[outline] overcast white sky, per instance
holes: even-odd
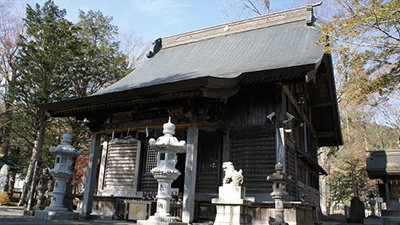
[[[133,31],[138,35],[142,36],[146,42],[156,38],[168,36],[211,26],[230,22],[221,11],[224,0],[53,0],[61,9],[67,9],[67,18],[76,23],[78,16],[78,8],[84,11],[93,10],[95,11],[100,10],[104,15],[113,16],[113,24],[118,26],[121,32],[129,32]],[[275,9],[293,7],[297,6],[301,0],[271,0],[271,8]],[[46,0],[20,0],[32,5],[36,3],[43,5]]]

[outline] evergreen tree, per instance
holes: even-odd
[[[80,22],[75,25],[65,18],[66,11],[58,8],[53,1],[49,0],[41,7],[37,3],[35,9],[28,5],[26,11],[26,16],[24,20],[26,28],[26,36],[21,38],[18,55],[12,66],[14,73],[9,88],[16,112],[13,116],[15,123],[13,131],[19,132],[19,137],[26,141],[22,148],[32,147],[32,152],[26,176],[26,181],[19,205],[25,204],[28,190],[32,180],[35,161],[40,160],[43,152],[47,154],[43,149],[47,149],[52,145],[58,145],[60,141],[60,134],[72,129],[72,133],[76,142],[85,142],[87,133],[82,123],[71,118],[58,119],[50,118],[46,112],[40,110],[37,106],[41,104],[53,102],[75,97],[81,97],[89,95],[124,76],[130,71],[125,57],[119,52],[118,43],[112,40],[117,33],[117,28],[109,23],[112,19],[103,15],[99,12],[80,13]],[[50,132],[45,136],[46,126]],[[80,150],[84,150],[85,146],[80,146]],[[68,122],[62,126],[60,122]],[[81,143],[76,143],[82,145],[88,145]]]
[[[53,1],[47,1],[42,8],[37,3],[35,9],[28,5],[26,11],[26,17],[24,20],[26,28],[26,36],[21,38],[19,45],[20,50],[13,65],[14,69],[14,73],[11,81],[9,85],[9,89],[16,108],[14,117],[18,118],[24,114],[31,118],[29,126],[33,128],[34,132],[35,142],[32,151],[32,155],[27,172],[26,179],[19,205],[25,204],[27,193],[32,180],[35,162],[41,159],[46,127],[49,117],[46,113],[37,108],[37,105],[54,101],[61,100],[65,92],[68,85],[67,75],[69,71],[70,64],[68,63],[73,56],[72,54],[78,43],[73,24],[65,19],[66,11],[58,8]]]
[[[81,41],[80,45],[81,47],[76,53],[77,56],[74,61],[75,65],[72,72],[70,75],[70,79],[73,84],[70,90],[70,96],[65,97],[83,97],[92,94],[102,88],[115,82],[123,77],[131,71],[128,67],[127,57],[119,52],[119,42],[116,41],[118,33],[118,29],[117,26],[111,24],[112,18],[105,16],[99,11],[95,12],[91,10],[86,13],[80,10],[79,18],[79,22],[76,24],[77,34]]]

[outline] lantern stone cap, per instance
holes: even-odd
[[[171,118],[169,118],[169,121],[163,125],[164,130],[163,131],[164,135],[159,137],[156,141],[153,137],[149,141],[150,147],[154,150],[159,151],[163,151],[167,152],[169,151],[177,153],[181,153],[185,152],[186,148],[186,142],[182,140],[183,141],[178,141],[178,139],[172,135],[176,134],[175,133],[175,125],[171,122]]]
[[[71,145],[72,141],[72,136],[69,132],[63,135],[63,137],[62,144],[58,145],[55,149],[55,147],[50,147],[50,153],[55,154],[71,155],[73,157],[78,156],[82,153],[79,151],[78,151]]]
[[[278,171],[283,171],[283,166],[279,161],[275,166],[275,170]]]
[[[63,135],[63,139],[62,142],[66,144],[69,144],[69,146],[72,142],[72,138],[74,137],[70,134],[69,130],[67,133]]]
[[[279,161],[275,166],[275,172],[271,175],[267,177],[267,180],[273,182],[286,182],[287,179],[290,179],[290,177],[287,177],[285,173],[281,172],[283,171],[283,166]]]
[[[175,126],[172,122],[171,124],[171,117],[169,117],[169,121],[163,125],[163,134],[168,135],[174,135],[175,133]]]

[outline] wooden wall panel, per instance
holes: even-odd
[[[240,91],[237,95],[228,100],[229,118],[229,126],[232,128],[236,128],[241,127],[241,128],[257,126],[262,126],[269,123],[266,116],[271,112],[275,111],[274,103],[274,99],[275,93],[273,86],[270,88],[250,88]]]
[[[296,160],[295,150],[287,147],[285,157],[286,155],[286,170],[285,172],[286,174],[291,176],[291,179],[288,181],[287,186],[287,192],[288,192],[290,196],[296,197],[296,164],[295,160]]]
[[[272,184],[267,181],[267,176],[271,175],[274,171],[275,163],[275,135],[262,135],[264,136],[246,137],[233,137],[231,140],[231,158],[236,170],[243,169],[244,185],[248,193],[268,193],[272,191]]]
[[[221,165],[222,143],[222,137],[221,140],[215,141],[207,141],[199,142],[198,155],[197,171],[196,180],[196,192],[209,193],[217,193],[219,184],[220,176]]]
[[[105,189],[133,189],[135,167],[137,150],[137,141],[132,138],[128,139],[116,139],[110,142],[108,151],[107,156],[107,162],[105,175],[104,186]]]

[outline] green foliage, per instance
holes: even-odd
[[[398,94],[400,77],[399,71],[400,35],[399,31],[400,27],[400,0],[333,0],[337,9],[336,13],[323,29],[324,33],[330,36],[328,40],[325,36],[320,39],[327,40],[327,52],[335,55],[335,73],[339,104],[342,121],[342,129],[345,143],[332,159],[335,163],[334,170],[330,178],[331,196],[333,202],[343,202],[347,204],[352,197],[359,195],[363,199],[367,190],[372,188],[373,182],[368,179],[365,173],[365,165],[366,151],[394,149],[398,148],[399,128],[399,115],[398,107],[391,107],[393,95]]]
[[[24,20],[27,28],[27,36],[21,38],[19,45],[20,51],[13,64],[14,70],[13,78],[10,83],[10,93],[16,103],[25,104],[35,111],[36,105],[46,103],[63,99],[65,91],[70,84],[67,80],[71,65],[68,60],[73,58],[74,50],[77,48],[78,40],[74,34],[74,29],[73,24],[64,18],[66,14],[65,10],[60,10],[52,1],[48,1],[42,8],[37,4],[35,9],[28,5],[27,10],[27,16]]]
[[[361,197],[361,199],[365,199],[365,197],[369,190],[373,190],[374,187],[368,177],[366,170],[365,159],[361,158],[354,158],[351,160],[347,160],[342,167],[338,170],[332,173],[329,180],[330,190],[331,188],[330,195],[332,200],[336,203],[343,203],[349,205],[352,197]]]
[[[126,56],[122,55],[119,50],[119,44],[116,40],[117,31],[117,27],[111,24],[112,18],[105,16],[99,11],[95,12],[90,10],[86,13],[81,10],[79,16],[80,21],[75,26],[77,29],[77,35],[79,38],[82,46],[76,53],[77,56],[74,61],[75,66],[73,67],[70,80],[73,84],[70,90],[68,97],[83,97],[92,94],[102,88],[115,82],[123,77],[131,71],[128,67],[127,59]]]
[[[0,206],[5,206],[10,204],[10,201],[9,196],[7,192],[0,192]]]
[[[380,150],[396,149],[398,145],[398,136],[395,128],[377,124],[370,119],[376,116],[365,108],[355,110],[355,109],[341,117],[343,120],[342,127],[344,137],[344,145],[330,157],[330,164],[332,171],[329,177],[330,197],[332,205],[342,203],[349,205],[352,197],[357,196],[364,200],[368,191],[376,189],[375,181],[368,178],[366,170],[366,163],[367,151]]]
[[[325,27],[324,31],[330,38],[331,43],[327,50],[338,54],[339,58],[338,67],[338,71],[342,78],[339,92],[344,93],[346,102],[354,100],[361,102],[365,102],[368,95],[373,94],[385,95],[394,91],[398,91],[400,87],[400,22],[400,0],[334,0],[339,11]]]
[[[18,53],[12,64],[13,72],[12,78],[9,83],[9,96],[12,104],[11,125],[11,134],[12,140],[11,147],[12,153],[10,157],[16,159],[15,163],[19,165],[25,166],[29,163],[30,155],[37,151],[39,159],[42,153],[39,149],[43,146],[39,146],[32,151],[40,128],[48,122],[49,116],[44,112],[38,109],[37,105],[63,99],[64,92],[66,91],[69,84],[67,78],[71,65],[67,59],[73,58],[73,52],[77,45],[78,41],[76,37],[73,24],[64,18],[66,14],[65,10],[61,10],[51,1],[47,1],[42,8],[37,3],[35,9],[28,5],[26,11],[26,18],[24,19],[26,30],[26,36],[20,36],[20,40],[18,44]],[[51,141],[53,137],[47,137],[45,143]]]
[[[48,103],[76,97],[83,97],[91,94],[118,80],[131,71],[129,67],[125,56],[120,53],[116,37],[118,28],[111,24],[112,18],[105,16],[100,12],[80,12],[79,22],[75,24],[65,19],[66,11],[58,8],[53,1],[49,0],[42,7],[37,4],[33,7],[28,5],[26,11],[25,25],[26,29],[26,35],[20,37],[18,45],[19,50],[15,59],[12,64],[13,75],[9,85],[9,95],[12,102],[12,114],[6,119],[10,125],[10,154],[9,159],[16,163],[20,168],[27,168],[32,154],[34,145],[41,122],[45,122],[47,129],[43,147],[42,158],[50,164],[54,161],[54,157],[50,155],[48,150],[50,146],[56,146],[61,143],[62,135],[70,130],[74,138],[73,145],[81,151],[87,151],[89,142],[89,134],[83,123],[73,118],[50,118],[48,114],[40,110],[37,106],[44,103]]]

